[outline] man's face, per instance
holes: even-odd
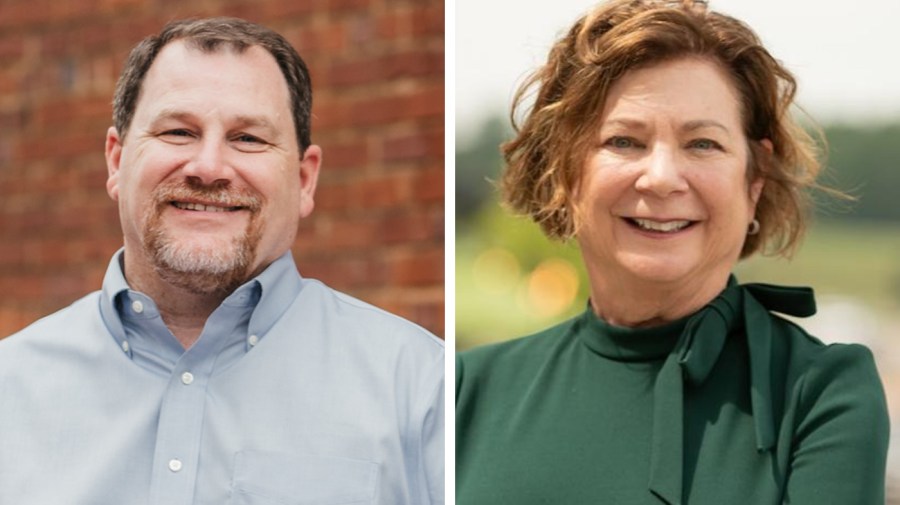
[[[287,85],[273,56],[256,45],[239,54],[225,48],[207,54],[177,41],[164,46],[146,75],[132,122],[124,139],[111,127],[106,142],[109,195],[118,203],[125,244],[126,274],[134,285],[155,276],[164,281],[198,293],[227,292],[253,276],[287,250],[295,238],[298,220],[311,212],[321,152],[317,146],[310,146],[302,158],[297,144]]]

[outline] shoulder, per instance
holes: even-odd
[[[782,369],[773,371],[786,377],[784,396],[786,402],[779,443],[779,453],[786,465],[790,465],[790,478],[787,493],[788,501],[807,503],[883,503],[884,478],[890,427],[885,395],[872,353],[867,347],[857,344],[824,344],[795,325],[776,317],[774,338],[782,337],[781,358]]]
[[[0,340],[0,356],[33,348],[62,347],[69,346],[78,347],[73,342],[73,336],[86,332],[96,330],[98,324],[102,325],[98,307],[100,291],[90,294],[76,301],[69,306],[36,321],[20,331]]]
[[[802,436],[805,431],[818,429],[825,423],[838,423],[842,420],[855,419],[865,422],[869,427],[864,433],[874,441],[882,440],[886,443],[889,426],[885,394],[872,352],[864,345],[838,343],[826,344],[811,335],[794,323],[773,315],[775,355],[780,358],[782,370],[793,413],[795,434]]]
[[[811,352],[807,352],[805,356],[800,356],[798,375],[796,386],[796,398],[801,412],[823,407],[829,404],[829,408],[841,408],[864,409],[874,415],[882,413],[886,421],[886,406],[883,388],[872,353],[867,347],[857,344],[820,344]],[[879,416],[870,418],[876,422]]]
[[[772,315],[776,355],[781,355],[783,366],[787,368],[789,382],[805,388],[818,384],[823,385],[836,381],[849,381],[881,392],[881,384],[872,352],[864,345],[837,343],[825,344],[819,339],[811,335],[798,325],[781,317]]]
[[[304,278],[302,289],[295,303],[293,313],[304,327],[310,327],[331,338],[342,338],[365,347],[392,348],[400,348],[442,359],[444,352],[444,341],[418,325],[382,309],[331,288],[320,281]]]
[[[580,318],[576,317],[536,333],[508,341],[477,347],[457,354],[456,367],[457,395],[465,383],[476,389],[478,384],[487,381],[516,383],[534,376],[534,371],[542,366],[548,358],[555,354],[553,349],[568,345],[573,337],[578,326]]]
[[[36,372],[52,370],[54,375],[63,376],[73,367],[77,367],[79,363],[93,362],[115,345],[100,317],[98,305],[99,293],[92,293],[61,310],[42,318],[16,333],[0,340],[0,385],[12,377],[27,377]]]

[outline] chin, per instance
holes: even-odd
[[[629,273],[633,277],[649,282],[664,283],[673,283],[688,278],[695,270],[696,262],[676,255],[649,254],[623,254],[618,258],[621,269]]]

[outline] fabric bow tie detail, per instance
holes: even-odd
[[[775,443],[775,421],[772,414],[771,369],[772,331],[769,310],[799,317],[812,316],[816,310],[812,289],[803,287],[786,287],[763,284],[739,285],[732,275],[726,289],[715,299],[689,319],[675,347],[662,366],[655,382],[650,481],[649,489],[666,504],[675,505],[682,503],[684,436],[684,382],[696,385],[702,384],[712,371],[728,338],[742,332],[746,335],[751,365],[750,396],[758,450],[763,451],[770,449]]]

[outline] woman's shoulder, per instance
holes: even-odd
[[[803,418],[816,413],[830,412],[835,413],[848,410],[864,413],[873,423],[879,419],[886,419],[886,405],[884,392],[872,351],[866,346],[855,343],[825,343],[810,334],[797,324],[779,316],[773,314],[773,328],[775,332],[773,343],[773,357],[780,363],[786,387],[791,391],[796,414]]]
[[[525,359],[543,356],[545,352],[563,342],[577,330],[583,316],[579,315],[534,333],[504,341],[479,346],[458,353],[458,359],[474,365],[480,363],[486,363],[495,364],[499,361],[504,361],[508,360],[518,362]]]
[[[794,322],[773,313],[772,319],[775,332],[773,344],[775,355],[780,355],[786,366],[798,374],[809,376],[822,374],[829,375],[844,373],[874,373],[877,379],[874,357],[870,349],[864,345],[853,343],[825,343]]]
[[[550,356],[554,354],[553,350],[571,344],[580,321],[581,317],[577,316],[535,333],[506,341],[484,345],[457,353],[456,366],[457,386],[464,379],[469,382],[488,375],[498,379],[505,376],[517,376],[539,367]]]
[[[811,334],[793,319],[782,314],[791,314],[797,317],[805,317],[815,313],[815,305],[809,288],[789,288],[767,285],[755,285],[750,291],[753,296],[745,299],[745,328],[751,349],[751,361],[762,358],[762,362],[772,360],[775,373],[783,376],[789,386],[799,381],[820,377],[824,378],[858,374],[874,378],[880,387],[872,353],[868,348],[860,344],[826,343]]]

